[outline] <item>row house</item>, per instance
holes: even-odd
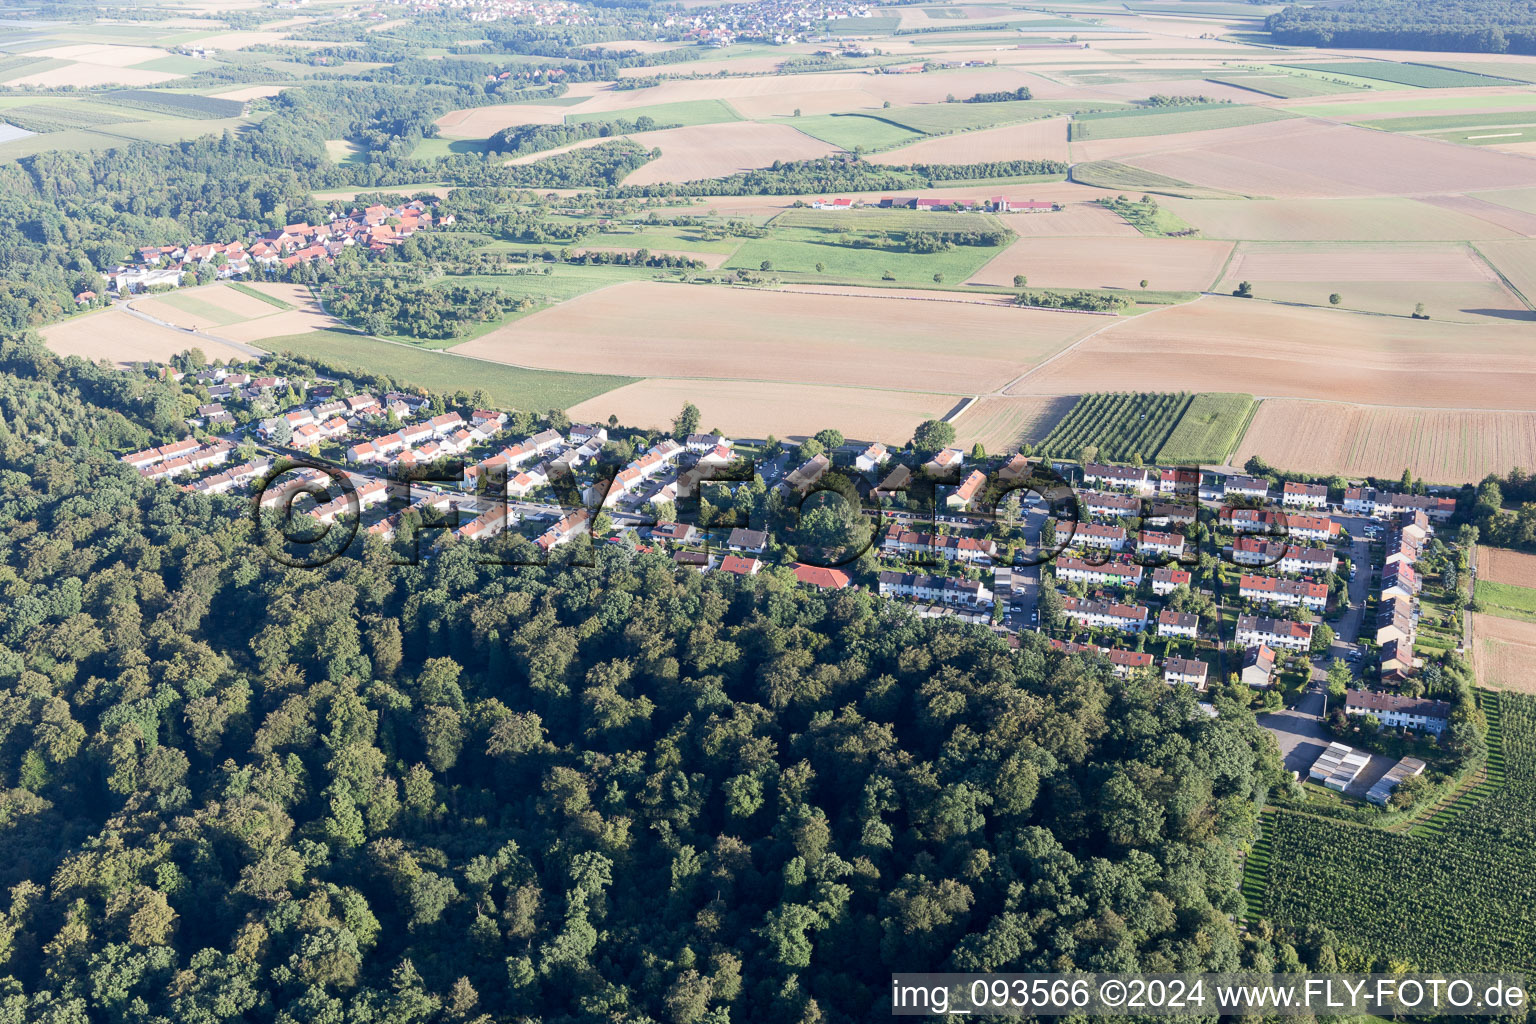
[[[1021,454],[1015,454],[998,471],[999,478],[1006,482],[1014,482],[1029,476],[1031,464],[1029,458]]]
[[[1123,527],[1086,523],[1074,523],[1055,519],[1056,542],[1071,547],[1085,547],[1116,551],[1124,550],[1127,544],[1127,533]]]
[[[560,434],[553,430],[547,430],[530,437],[517,445],[511,446],[475,465],[466,467],[464,473],[464,487],[473,488],[480,478],[497,467],[504,467],[509,474],[514,469],[546,452],[562,445],[563,441]]]
[[[1378,646],[1400,640],[1412,641],[1415,631],[1415,624],[1412,601],[1405,597],[1392,597],[1382,600],[1378,606],[1375,628],[1375,638]]]
[[[158,462],[166,461],[184,456],[200,448],[200,442],[190,438],[163,446],[129,454],[121,457],[121,461],[136,469],[143,469]]]
[[[883,571],[878,574],[878,592],[884,597],[913,598],[927,602],[967,608],[990,607],[993,602],[993,593],[980,582],[957,578],[928,576],[919,574]]]
[[[882,553],[888,556],[911,556],[932,555],[949,560],[983,564],[988,564],[997,554],[997,545],[992,539],[950,535],[939,535],[907,531],[898,526],[891,526],[884,538],[882,544]]]
[[[1223,496],[1237,496],[1264,500],[1268,499],[1270,485],[1268,479],[1246,476],[1230,476],[1223,479]]]
[[[470,424],[484,432],[486,436],[490,436],[500,431],[506,424],[509,418],[505,412],[494,410],[475,410],[471,412]]]
[[[569,514],[547,529],[536,541],[541,550],[547,552],[556,547],[571,541],[585,530],[591,520],[591,513],[584,508]]]
[[[1183,638],[1192,640],[1198,638],[1198,616],[1193,613],[1173,611],[1166,609],[1160,612],[1158,618],[1158,636]]]
[[[1293,608],[1303,606],[1317,612],[1325,611],[1328,599],[1328,587],[1320,583],[1291,580],[1245,573],[1239,580],[1239,595],[1242,599]]]
[[[1193,503],[1153,501],[1149,507],[1145,522],[1174,525],[1192,526],[1197,520],[1197,506]]]
[[[324,488],[332,482],[329,475],[317,469],[306,468],[290,474],[285,474],[278,486],[266,488],[262,493],[259,504],[263,508],[287,507],[295,495],[312,484],[319,484]]]
[[[1136,516],[1141,513],[1141,499],[1130,494],[1110,492],[1087,491],[1080,494],[1079,498],[1083,508],[1090,514],[1109,517]]]
[[[695,433],[686,436],[683,447],[689,452],[706,452],[722,446],[728,449],[733,446],[733,442],[723,436],[711,433]]]
[[[1187,685],[1199,690],[1206,690],[1208,683],[1208,663],[1202,660],[1172,657],[1165,659],[1163,665],[1163,680],[1170,685]]]
[[[1152,590],[1155,595],[1166,596],[1181,586],[1192,587],[1192,574],[1187,570],[1166,566],[1155,568],[1152,574]]]
[[[207,477],[185,486],[186,490],[200,493],[215,494],[225,493],[264,474],[271,468],[272,462],[270,458],[263,457],[241,465]]]
[[[1168,468],[1160,470],[1157,491],[1163,494],[1198,494],[1200,482],[1200,471],[1192,468]]]
[[[1331,543],[1339,539],[1342,530],[1339,524],[1328,517],[1321,517],[1302,515],[1291,515],[1288,520],[1288,532],[1291,537],[1303,540]]]
[[[1268,534],[1276,536],[1284,536],[1289,518],[1284,512],[1266,509],[1249,509],[1224,507],[1219,514],[1224,524],[1236,534]]]
[[[1151,653],[1113,649],[1105,649],[1093,644],[1083,644],[1052,639],[1048,642],[1054,650],[1069,654],[1101,655],[1109,662],[1112,671],[1117,677],[1126,678],[1138,670],[1152,668],[1153,660]]]
[[[1395,597],[1401,597],[1412,600],[1422,588],[1422,581],[1412,566],[1404,562],[1395,562],[1383,568],[1380,595],[1383,600]]]
[[[368,478],[356,483],[355,489],[352,495],[344,493],[331,501],[317,506],[309,514],[322,523],[333,523],[339,515],[350,513],[353,509],[354,500],[358,511],[387,500],[387,482],[378,478]]]
[[[1400,683],[1410,677],[1416,666],[1411,639],[1394,639],[1380,646],[1378,661],[1383,683]]]
[[[1095,565],[1073,557],[1063,557],[1056,560],[1053,565],[1056,577],[1061,580],[1092,585],[1112,585],[1134,587],[1138,586],[1144,573],[1143,566],[1121,563],[1109,563]]]
[[[1239,644],[1245,647],[1265,646],[1298,651],[1305,651],[1310,647],[1314,625],[1310,623],[1299,623],[1291,620],[1241,614],[1238,618],[1236,639]]]
[[[1152,472],[1146,468],[1103,465],[1090,463],[1083,466],[1083,480],[1096,486],[1126,489],[1142,494],[1152,494],[1158,487]]]
[[[1241,565],[1278,567],[1282,572],[1298,574],[1333,572],[1337,567],[1337,557],[1331,549],[1304,548],[1260,537],[1245,536],[1236,538],[1233,545],[1233,561]]]
[[[1289,481],[1283,484],[1281,494],[1281,504],[1288,507],[1319,509],[1327,506],[1328,488],[1324,485]]]
[[[509,511],[504,507],[497,507],[483,513],[459,528],[455,533],[459,538],[467,540],[484,540],[503,532],[511,522],[515,521]]]
[[[513,498],[524,498],[539,488],[547,485],[549,480],[549,467],[547,463],[539,463],[508,478],[506,489],[507,496]]]
[[[1178,558],[1183,556],[1185,548],[1185,537],[1181,534],[1142,530],[1138,536],[1136,547],[1137,552],[1142,555],[1153,554],[1164,557]]]
[[[1063,613],[1081,625],[1091,628],[1106,627],[1126,632],[1139,633],[1146,629],[1149,617],[1149,610],[1143,606],[1100,601],[1087,598],[1065,597],[1063,601]]]
[[[1447,727],[1452,705],[1444,701],[1397,696],[1399,695],[1352,689],[1346,693],[1346,714],[1354,716],[1375,715],[1384,726],[1422,730],[1438,735]]]

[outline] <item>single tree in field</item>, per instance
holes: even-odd
[[[1414,319],[1430,319],[1426,311],[1425,303],[1420,302],[1416,304],[1413,315]]]
[[[817,262],[815,265],[815,269],[818,274],[825,272],[825,264],[821,262]]]
[[[1013,286],[1017,288],[1022,288],[1027,286],[1027,276],[1022,274],[1018,274],[1013,276]]]
[[[1253,297],[1254,293],[1251,283],[1247,281],[1242,281],[1232,294],[1239,297]]]
[[[691,434],[697,433],[701,417],[698,408],[689,401],[674,420],[675,436],[685,437]]]
[[[1149,283],[1147,279],[1142,279],[1139,284],[1140,288],[1143,290],[1147,289]]]
[[[1328,300],[1331,305],[1336,306],[1340,305],[1342,298],[1340,294],[1335,292],[1330,294]]]
[[[773,268],[772,260],[763,260],[760,265],[760,270],[763,272],[770,272]]]
[[[941,272],[935,272],[932,279],[936,283],[943,283],[944,279],[944,274]]]

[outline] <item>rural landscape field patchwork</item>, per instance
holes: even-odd
[[[0,22],[0,706],[0,1021],[849,1024],[887,1015],[893,971],[1380,973],[1536,971],[1536,39],[1530,0],[1061,0],[158,0],[136,5],[9,4]]]

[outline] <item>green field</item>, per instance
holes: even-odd
[[[1161,463],[1222,464],[1236,445],[1256,408],[1256,403],[1252,395],[1229,393],[1197,393],[1157,453],[1156,460]]]
[[[1154,453],[1165,447],[1179,419],[1192,402],[1191,396],[1184,393],[1116,393],[1085,394],[1036,448],[1036,454],[1058,458],[1076,458],[1086,450],[1091,450],[1093,458],[1119,461],[1150,460]]]
[[[242,321],[247,318],[219,307],[204,300],[195,293],[178,290],[155,295],[156,300],[174,308],[190,314],[197,318],[196,326],[200,329],[205,329],[210,325],[220,326]]]
[[[1423,136],[1464,145],[1480,146],[1528,142],[1536,140],[1536,125],[1510,128],[1510,127],[1439,133]]]
[[[398,381],[450,394],[460,390],[483,389],[500,408],[541,411],[562,409],[636,381],[632,378],[594,374],[577,374],[525,369],[386,342],[339,330],[325,330],[262,341],[262,346],[274,352],[288,352],[371,373],[386,375]]]
[[[1217,104],[1205,106],[1148,108],[1080,115],[1072,121],[1070,138],[1074,141],[1114,139],[1169,135],[1242,126],[1289,118],[1294,116],[1287,112],[1264,107],[1234,104]]]
[[[1434,62],[1439,66],[1471,73],[1495,77],[1505,77],[1519,82],[1536,83],[1536,63],[1512,60],[1508,61],[1464,61],[1448,60]]]
[[[841,211],[831,210],[790,209],[774,217],[770,223],[775,228],[847,229],[853,231],[909,231],[920,230],[941,231],[1000,230],[1007,227],[1001,220],[988,213],[972,212],[866,208]]]
[[[1425,96],[1413,99],[1379,99],[1311,106],[1299,106],[1290,108],[1292,112],[1305,116],[1316,116],[1334,119],[1348,119],[1378,114],[1398,114],[1416,117],[1435,112],[1469,111],[1474,109],[1525,110],[1532,108],[1532,98],[1529,94],[1499,95],[1474,94],[1466,96]]]
[[[1357,122],[1360,126],[1395,132],[1430,132],[1490,126],[1536,124],[1536,105],[1530,109],[1491,113],[1471,113],[1379,119]]]
[[[1536,589],[1479,579],[1476,584],[1475,597],[1484,612],[1500,617],[1528,621],[1536,621]]]
[[[547,275],[543,273],[451,276],[434,283],[440,286],[463,284],[495,289],[509,295],[536,299],[542,304],[552,304],[568,300],[608,285],[635,280],[649,280],[658,272],[651,268],[620,266],[589,266],[558,264],[547,264],[554,271]],[[451,339],[450,344],[456,344],[464,339]],[[511,319],[517,319],[519,315],[514,313]]]
[[[935,103],[909,107],[895,107],[879,111],[877,116],[923,133],[938,134],[993,127],[1086,110],[1110,110],[1123,108],[1127,105],[1114,101],[1061,101],[1025,100],[988,103]]]
[[[1218,84],[1224,84],[1279,98],[1296,98],[1361,91],[1358,86],[1300,75],[1265,75],[1255,74],[1242,76],[1211,76],[1206,80]]]
[[[873,235],[850,235],[850,241],[867,244],[841,244],[835,226],[819,228],[776,228],[770,238],[746,240],[724,267],[728,269],[760,270],[765,260],[774,274],[817,274],[816,263],[824,264],[824,276],[853,281],[882,282],[911,285],[932,285],[935,273],[942,274],[945,282],[956,283],[970,277],[1001,251],[1001,247],[977,246],[957,246],[947,252],[906,252],[899,240],[892,248],[881,248],[873,244]]]
[[[283,300],[258,290],[246,284],[235,282],[230,282],[226,285],[232,289],[248,296],[256,298],[273,306],[279,310],[292,310],[294,306]]]
[[[738,121],[743,120],[735,109],[722,100],[708,99],[627,108],[620,110],[566,115],[565,120],[567,124],[620,119],[632,122],[642,116],[650,116],[657,124],[689,126]]]
[[[854,114],[850,113],[782,118],[769,123],[784,124],[812,137],[849,151],[857,150],[869,152],[896,147],[920,140],[925,137],[923,133],[871,114]]]
[[[489,152],[488,139],[454,139],[438,137],[423,140],[411,151],[410,158],[417,160],[428,160],[447,156],[465,154],[481,154]],[[360,162],[360,154],[353,154],[344,162]]]
[[[1509,84],[1498,79],[1444,67],[1386,61],[1361,60],[1320,63],[1286,64],[1280,66],[1325,74],[1347,76],[1388,82],[1422,88],[1487,87]]]

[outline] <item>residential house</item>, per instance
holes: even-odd
[[[1327,504],[1328,488],[1323,485],[1288,481],[1283,484],[1281,492],[1281,504],[1287,507],[1310,508],[1324,508]]]
[[[1223,480],[1223,490],[1224,496],[1235,496],[1268,500],[1270,483],[1266,479],[1247,476],[1229,476]]]
[[[584,508],[569,514],[550,527],[535,541],[541,549],[546,552],[557,546],[569,542],[586,530],[591,519],[591,513]]]
[[[1098,487],[1110,487],[1128,489],[1140,494],[1150,494],[1158,487],[1152,472],[1146,468],[1103,465],[1090,463],[1083,466],[1083,480]]]
[[[781,485],[784,489],[797,492],[803,495],[809,493],[810,489],[826,472],[830,466],[830,460],[825,453],[817,455],[786,476]]]
[[[1175,611],[1164,609],[1158,615],[1158,635],[1194,639],[1198,639],[1198,616],[1192,613]]]
[[[1199,493],[1200,473],[1198,469],[1188,468],[1166,468],[1159,471],[1158,488],[1159,493],[1167,494],[1171,493],[1191,495]]]
[[[1054,560],[1053,568],[1057,578],[1064,581],[1082,583],[1088,585],[1114,585],[1134,588],[1139,585],[1145,570],[1139,565],[1112,562],[1095,565],[1067,555]]]
[[[920,574],[883,571],[878,574],[878,592],[884,597],[914,598],[926,602],[966,608],[990,607],[993,602],[993,593],[983,583],[957,578],[928,576]]]
[[[1291,580],[1244,573],[1239,580],[1239,595],[1242,599],[1293,608],[1303,606],[1317,612],[1325,611],[1328,599],[1328,587],[1320,583]]]
[[[733,528],[728,537],[726,546],[730,551],[743,552],[758,555],[764,553],[768,545],[768,534],[764,531],[758,531],[742,528]]]
[[[957,472],[962,464],[963,460],[963,452],[957,448],[945,448],[939,452],[921,468],[931,474],[937,476],[953,471]]]
[[[1139,555],[1153,554],[1168,558],[1180,558],[1184,553],[1185,539],[1182,534],[1142,530],[1138,535],[1136,549]]]
[[[848,573],[838,569],[814,566],[795,561],[790,567],[797,580],[801,583],[823,589],[842,589],[850,586],[851,578]]]
[[[685,545],[697,543],[700,537],[699,531],[692,525],[675,522],[658,524],[650,529],[650,535],[652,539],[669,543]]]
[[[1276,662],[1276,656],[1273,650],[1266,645],[1260,644],[1245,651],[1240,672],[1240,679],[1243,684],[1255,688],[1267,688],[1272,685]]]
[[[1154,595],[1165,596],[1171,593],[1180,586],[1192,586],[1192,576],[1189,571],[1168,566],[1155,568],[1152,575],[1152,588]]]
[[[861,453],[855,460],[855,468],[861,472],[872,472],[887,462],[890,456],[887,446],[877,442],[872,444]]]
[[[1407,697],[1378,692],[1352,689],[1347,691],[1345,710],[1348,715],[1374,715],[1384,726],[1427,731],[1438,735],[1446,728],[1452,708],[1451,704],[1444,701]]]
[[[929,556],[980,564],[989,564],[997,552],[996,543],[990,539],[951,535],[939,535],[908,531],[893,525],[889,529],[882,542],[882,553],[888,556]]]
[[[1145,606],[1128,605],[1085,598],[1066,597],[1062,599],[1063,613],[1080,625],[1090,628],[1107,627],[1125,632],[1140,633],[1147,627],[1149,611]]]
[[[1060,520],[1054,520],[1056,544],[1071,547],[1084,547],[1120,551],[1127,546],[1127,533],[1123,527],[1086,523],[1076,523]]]
[[[756,557],[728,554],[723,557],[719,567],[723,571],[730,572],[738,575],[747,576],[754,575],[760,571],[762,564]]]
[[[1151,668],[1153,664],[1152,654],[1146,652],[1128,651],[1116,649],[1105,649],[1093,644],[1082,644],[1051,639],[1049,643],[1053,649],[1070,654],[1082,654],[1102,656],[1107,660],[1113,673],[1119,678],[1127,678],[1138,670]]]
[[[1262,616],[1240,615],[1237,621],[1236,641],[1244,647],[1264,646],[1299,651],[1309,650],[1315,624]]]
[[[1171,657],[1164,660],[1163,676],[1165,683],[1188,685],[1198,690],[1206,690],[1208,683],[1208,663],[1202,660]]]
[[[1138,516],[1141,511],[1142,503],[1140,497],[1122,492],[1108,492],[1086,491],[1078,495],[1081,506],[1091,515],[1111,517]]]
[[[946,507],[953,509],[960,508],[971,508],[984,491],[987,479],[986,474],[980,470],[973,470],[962,482],[956,491],[946,496],[945,501]]]

